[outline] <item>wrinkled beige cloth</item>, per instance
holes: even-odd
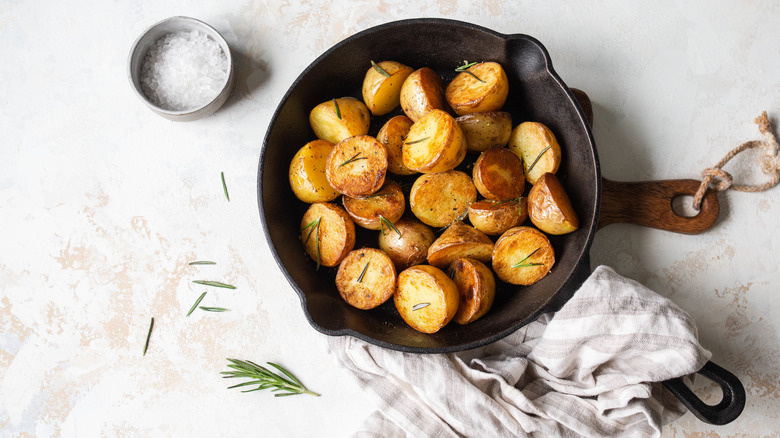
[[[694,373],[706,363],[711,354],[698,343],[696,326],[690,316],[672,302],[634,281],[622,277],[609,267],[600,266],[557,313],[545,315],[500,341],[474,350],[450,354],[412,354],[385,349],[348,336],[328,338],[331,355],[351,372],[378,408],[353,435],[359,437],[473,437],[544,436],[660,436],[662,426],[678,418],[686,409],[657,382]]]

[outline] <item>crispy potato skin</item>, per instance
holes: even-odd
[[[513,129],[508,145],[509,149],[522,159],[526,178],[529,183],[535,184],[539,177],[545,173],[556,173],[560,165],[562,154],[560,146],[551,130],[542,123],[534,122],[523,122]],[[529,170],[532,165],[533,169]]]
[[[417,265],[404,270],[398,275],[397,286],[394,296],[394,303],[403,320],[415,330],[425,333],[435,333],[451,321],[457,311],[459,303],[459,291],[454,282],[440,269],[429,265]],[[430,304],[417,310],[413,310],[415,306],[424,303]]]
[[[386,302],[395,292],[396,278],[396,271],[393,263],[385,253],[377,249],[371,248],[362,248],[350,252],[339,265],[336,277],[336,286],[343,299],[349,304],[357,308],[366,310],[374,308]]]
[[[509,229],[522,224],[528,216],[527,198],[523,197],[515,201],[501,203],[497,201],[484,200],[475,202],[470,205],[468,213],[469,222],[477,229],[488,235],[498,235],[502,234]]]
[[[372,66],[367,70],[362,87],[362,94],[364,102],[372,114],[377,116],[387,114],[397,107],[400,103],[401,88],[406,79],[415,69],[394,61],[382,61],[376,65],[390,75],[389,77],[381,73],[380,70]]]
[[[473,322],[486,314],[493,305],[496,285],[493,273],[485,264],[477,260],[468,258],[461,258],[454,261],[449,269],[449,274],[458,288],[460,296],[460,301],[457,312],[453,320],[457,323],[463,325]]]
[[[471,73],[462,72],[453,79],[446,87],[445,96],[447,102],[457,115],[462,115],[473,113],[500,110],[508,97],[509,85],[507,76],[502,66],[494,62],[485,62],[474,65],[466,70]]]
[[[468,207],[476,200],[477,191],[470,177],[461,171],[451,170],[446,172],[425,174],[418,177],[412,187],[409,198],[411,211],[418,219],[427,225],[437,228],[447,226],[467,213]]]
[[[290,185],[297,198],[306,203],[327,202],[332,200],[339,196],[339,192],[334,189],[327,180],[325,173],[327,158],[334,145],[324,140],[315,140],[306,144],[296,153],[291,162],[288,174]]]
[[[529,216],[533,224],[543,232],[554,235],[559,235],[573,232],[579,228],[579,222],[578,217],[564,188],[555,175],[551,173],[544,173],[537,181],[529,192],[528,201]]]
[[[473,152],[482,152],[494,147],[503,147],[507,145],[511,135],[512,129],[512,123],[511,116],[508,112],[496,111],[473,113],[457,117],[456,121],[463,131],[466,138],[468,151]]]
[[[335,145],[326,162],[326,176],[328,181],[335,190],[347,196],[357,197],[369,195],[380,189],[384,183],[388,164],[386,148],[373,137],[366,135],[348,137]]]
[[[356,237],[354,223],[344,209],[332,203],[313,203],[303,215],[300,228],[301,232],[300,238],[308,255],[315,261],[319,260],[320,265],[330,267],[338,265],[354,247]],[[318,220],[320,226],[308,226]]]
[[[458,166],[466,156],[467,150],[465,136],[453,117],[444,111],[435,109],[423,116],[411,126],[402,148],[402,158],[404,166],[416,172],[431,173],[444,172]]]
[[[440,76],[433,69],[424,67],[411,73],[402,84],[400,98],[400,104],[403,111],[412,121],[416,121],[432,110],[436,109],[443,110],[447,107],[444,97],[444,85]]]
[[[388,120],[379,131],[376,138],[381,143],[385,146],[388,154],[388,171],[394,174],[401,175],[410,175],[417,172],[408,168],[403,163],[402,155],[404,140],[406,138],[413,123],[409,118],[404,115],[398,115]]]
[[[435,239],[435,234],[428,226],[419,221],[411,219],[401,219],[394,224],[401,234],[396,233],[388,230],[384,233],[379,233],[378,242],[379,249],[387,253],[395,265],[397,270],[401,271],[411,266],[421,264],[426,262],[427,258],[428,249]]]
[[[367,134],[370,126],[370,113],[363,101],[350,97],[343,97],[323,102],[311,110],[309,117],[310,125],[317,137],[335,144],[351,136]]]
[[[456,259],[463,258],[471,258],[486,263],[490,262],[494,245],[491,239],[483,233],[475,228],[460,221],[456,221],[445,230],[433,243],[428,250],[427,260],[429,264],[446,270]]]
[[[519,285],[532,285],[548,274],[555,261],[554,251],[547,237],[540,231],[532,227],[520,226],[508,230],[498,239],[493,250],[492,263],[493,270],[500,279],[508,283]],[[521,262],[527,264],[542,263],[538,266],[516,267],[511,267]]]
[[[473,173],[473,180],[478,192],[487,199],[494,200],[504,200],[518,198],[523,194],[525,179],[522,161],[512,152],[502,147],[496,147],[482,152],[474,164]]]
[[[371,195],[364,197],[358,197],[342,196],[342,202],[347,212],[357,225],[367,229],[378,230],[382,228],[382,217],[393,223],[399,220],[403,214],[405,209],[405,197],[400,187],[397,183],[390,181],[385,184],[380,190]]]

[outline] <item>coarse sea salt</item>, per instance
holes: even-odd
[[[224,86],[228,75],[228,63],[226,55],[219,44],[209,36],[196,30],[168,34],[156,41],[146,54],[141,70],[141,85],[144,93],[152,103],[166,110],[179,111],[194,109],[209,103],[220,93]]]

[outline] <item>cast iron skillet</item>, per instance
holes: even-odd
[[[617,183],[602,179],[588,115],[592,115],[587,98],[580,92],[576,97],[553,70],[549,54],[539,41],[527,35],[504,35],[469,23],[440,19],[413,19],[384,24],[356,34],[337,44],[318,58],[297,78],[280,103],[269,125],[260,158],[258,177],[258,202],[265,233],[278,265],[300,297],[306,316],[315,329],[328,335],[350,335],[383,347],[412,353],[443,353],[472,349],[498,340],[531,322],[542,313],[555,310],[565,303],[590,274],[589,250],[596,230],[601,226],[616,222],[633,222],[681,232],[700,232],[712,225],[718,213],[717,199],[713,193],[705,199],[701,214],[694,218],[681,218],[671,211],[671,197],[695,192],[699,182],[672,181],[645,183]],[[361,98],[362,79],[370,61],[394,60],[416,68],[432,67],[448,82],[455,74],[454,69],[465,61],[496,61],[504,66],[510,80],[510,93],[504,110],[511,113],[514,126],[525,120],[541,121],[555,133],[563,150],[563,161],[557,175],[564,185],[580,220],[580,230],[564,236],[549,236],[558,260],[550,274],[533,286],[519,287],[499,282],[493,307],[484,317],[466,326],[450,324],[435,334],[422,334],[405,325],[391,301],[368,312],[346,305],[335,288],[335,268],[315,269],[315,263],[307,257],[299,241],[300,219],[308,206],[296,199],[289,185],[287,173],[290,161],[300,147],[315,138],[308,123],[308,114],[315,105],[335,97],[350,96]],[[723,387],[724,399],[711,413],[704,406],[681,382],[667,382],[676,395],[699,417],[711,423],[724,424],[736,418],[744,405],[744,389],[737,378],[719,367],[713,378]],[[358,229],[357,248],[364,244],[376,246],[376,231]],[[371,134],[375,134],[384,122],[395,113],[372,120]],[[602,206],[602,189],[608,189]],[[708,363],[707,370],[718,366]]]

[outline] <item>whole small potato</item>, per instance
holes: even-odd
[[[465,136],[453,117],[443,110],[432,110],[412,125],[404,142],[402,150],[402,158],[404,166],[414,171],[426,173],[444,172],[455,168],[462,162],[466,155],[467,151]]]
[[[513,129],[508,145],[509,149],[522,159],[526,178],[529,183],[534,184],[543,173],[556,173],[560,165],[562,157],[561,148],[554,134],[546,125],[536,122],[523,122]]]
[[[531,189],[528,196],[528,203],[529,217],[535,226],[546,233],[554,235],[559,235],[573,232],[579,228],[579,222],[578,217],[564,188],[556,176],[551,173],[544,173],[537,181]]]
[[[315,140],[306,144],[296,153],[291,162],[288,174],[291,187],[297,198],[306,203],[325,202],[330,201],[339,196],[339,192],[334,189],[327,180],[325,170],[328,156],[335,145],[324,140]]]
[[[356,239],[354,223],[344,209],[332,203],[313,203],[307,210],[302,219],[300,229],[300,238],[308,255],[320,265],[330,267],[338,265],[354,247]]]
[[[392,61],[383,61],[373,65],[367,71],[363,81],[362,93],[364,101],[366,105],[373,115],[383,115],[389,113],[400,104],[401,87],[406,79],[414,70],[414,69],[398,62]]]
[[[447,86],[445,92],[446,101],[458,115],[490,111],[496,111],[502,108],[508,96],[509,84],[507,76],[502,66],[495,62],[484,62],[473,65],[457,75]]]
[[[404,212],[405,208],[405,197],[399,185],[393,181],[389,181],[379,190],[373,194],[361,197],[352,197],[345,195],[342,198],[343,205],[347,212],[357,225],[370,230],[380,230],[384,231],[388,227],[387,223],[394,223],[400,219]]]
[[[429,248],[435,239],[435,235],[431,228],[419,221],[412,219],[401,219],[393,223],[398,232],[388,230],[383,233],[379,233],[378,242],[379,249],[383,250],[388,255],[395,265],[399,272],[409,267],[423,263],[426,261]]]
[[[522,198],[506,201],[497,201],[483,200],[472,203],[469,207],[468,214],[469,222],[477,229],[488,235],[500,235],[509,229],[522,224],[528,216],[527,198]]]
[[[522,162],[514,153],[503,147],[496,147],[482,152],[474,164],[472,175],[474,183],[479,193],[487,199],[494,200],[504,200],[517,198],[521,196],[524,189],[525,179]]]
[[[357,308],[365,310],[375,308],[387,301],[394,294],[396,282],[396,270],[390,258],[380,250],[373,248],[361,248],[350,252],[340,264],[336,276],[336,286],[343,299],[349,304]]]
[[[425,333],[434,333],[438,331],[451,321],[457,311],[459,303],[459,292],[457,286],[441,269],[428,265],[415,265],[401,272],[398,276],[396,291],[394,295],[394,302],[397,310],[404,321],[415,330]]]
[[[494,147],[502,147],[506,146],[510,138],[512,130],[512,122],[511,115],[507,112],[495,111],[472,113],[457,117],[456,121],[463,131],[466,138],[468,151],[475,152],[481,152]]]
[[[463,172],[455,170],[445,172],[424,174],[417,178],[413,185],[409,196],[410,208],[414,215],[425,224],[434,227],[444,227],[449,225],[467,214],[468,208],[477,198],[477,191],[470,177]]]
[[[492,258],[492,267],[497,276],[505,282],[517,285],[530,285],[536,283],[549,273],[555,262],[554,250],[548,238],[541,232],[533,227],[519,226],[506,231],[495,243]]]
[[[400,104],[403,111],[412,121],[416,121],[432,110],[436,109],[443,110],[447,107],[444,97],[444,86],[441,78],[433,69],[424,67],[411,73],[404,82],[401,89]]]
[[[360,135],[347,138],[336,144],[330,153],[326,162],[326,177],[331,186],[342,194],[353,197],[365,196],[374,193],[382,187],[385,181],[388,166],[387,149],[373,137],[366,135]]]
[[[494,245],[492,240],[486,235],[472,226],[465,224],[461,221],[456,221],[445,230],[433,243],[429,248],[427,258],[429,264],[446,270],[456,259],[463,258],[469,258],[481,261],[486,263],[490,261]]]
[[[323,102],[311,110],[309,117],[310,125],[315,134],[319,138],[336,144],[348,137],[367,134],[370,126],[370,112],[363,102],[352,97],[342,97]]]
[[[468,258],[461,258],[454,261],[449,269],[449,274],[457,286],[460,294],[460,302],[455,316],[453,320],[457,323],[463,325],[473,322],[486,314],[493,305],[496,285],[493,273],[485,264],[477,260]]]

